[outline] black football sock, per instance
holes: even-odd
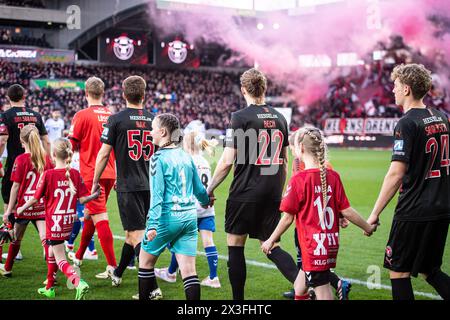
[[[426,280],[438,293],[444,300],[450,300],[450,276],[440,270],[438,270],[433,272],[429,275],[428,276]]]
[[[291,256],[285,251],[280,247],[276,247],[270,251],[272,252],[266,256],[277,266],[277,267],[286,279],[292,283],[294,283],[297,277],[298,273],[298,269],[296,264]]]
[[[141,248],[141,242],[139,242],[134,248],[134,253],[137,260],[138,261],[139,261],[139,257]]]
[[[133,257],[134,253],[134,251],[133,246],[125,242],[122,249],[121,258],[119,264],[115,270],[114,271],[114,275],[118,277],[122,277],[123,274]]]
[[[244,291],[246,279],[246,265],[244,251],[244,247],[234,246],[228,246],[228,253],[229,257],[227,265],[230,283],[232,287],[233,296],[233,300],[244,300]]]
[[[334,272],[330,272],[330,276],[329,277],[331,286],[336,290],[337,290],[339,285],[339,281],[341,280]]]
[[[411,280],[411,278],[402,278],[398,279],[391,279],[392,289],[392,294],[393,300],[415,300]]]
[[[138,278],[139,282],[139,300],[149,300],[150,298],[150,293],[157,288],[156,278],[154,273],[154,269],[149,269],[139,268]]]
[[[183,279],[184,289],[185,290],[186,300],[200,300],[200,282],[197,275],[193,275],[195,276],[190,276]]]

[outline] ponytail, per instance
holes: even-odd
[[[218,144],[218,140],[214,139],[209,140],[205,138],[196,131],[188,132],[184,137],[184,150],[191,154],[195,154],[201,151],[206,151],[210,157],[215,154],[215,148]]]
[[[42,146],[40,138],[38,131],[36,127],[32,125],[27,125],[23,127],[20,133],[20,139],[29,147],[31,155],[31,160],[33,167],[37,170],[39,174],[42,174],[45,168],[46,161],[45,156],[45,151]]]

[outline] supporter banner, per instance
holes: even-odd
[[[53,49],[22,46],[4,45],[0,45],[0,60],[7,60],[16,62],[25,61],[33,62],[52,63],[73,63],[75,60],[75,52],[71,50],[59,50]]]
[[[72,80],[58,79],[32,79],[31,82],[31,86],[36,89],[40,89],[44,88],[49,87],[56,89],[65,88],[63,89],[84,90],[85,88],[85,82],[83,81]]]
[[[396,125],[399,120],[398,118],[369,118],[365,119],[361,118],[352,118],[344,119],[336,118],[326,119],[324,127],[324,131],[326,135],[340,134],[351,135],[379,135],[392,136],[394,129]]]

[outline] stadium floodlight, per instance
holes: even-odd
[[[273,29],[276,30],[277,30],[281,27],[280,26],[278,23],[274,23],[273,25]]]
[[[263,30],[264,28],[264,24],[262,23],[258,23],[257,26],[258,31],[259,30]]]

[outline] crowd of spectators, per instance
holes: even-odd
[[[115,112],[125,107],[120,84],[127,76],[135,74],[140,75],[147,81],[146,108],[155,113],[171,112],[178,115],[183,126],[196,119],[203,121],[207,129],[212,128],[222,130],[227,128],[231,113],[245,106],[245,102],[241,95],[239,85],[239,73],[222,71],[200,70],[163,70],[152,67],[129,67],[69,64],[43,64],[15,63],[0,61],[0,105],[3,109],[7,105],[6,88],[13,83],[20,83],[28,89],[27,106],[33,107],[46,117],[56,108],[61,110],[68,126],[75,112],[86,106],[83,91],[47,88],[39,89],[31,87],[31,79],[78,79],[83,81],[91,76],[100,77],[105,82],[106,88],[104,103]],[[377,49],[383,53],[381,58],[364,65],[350,68],[329,81],[328,89],[322,98],[306,106],[299,105],[296,101],[287,99],[282,103],[272,103],[272,105],[292,108],[293,112],[292,116],[291,129],[295,129],[306,124],[322,127],[326,118],[400,117],[403,113],[395,104],[390,77],[391,72],[396,64],[413,61],[423,63],[432,70],[436,70],[436,59],[432,62],[414,52],[397,39],[388,48],[381,43]],[[447,94],[442,86],[435,85],[426,99],[426,104],[450,114]],[[269,81],[267,96],[273,97],[290,96],[284,88]]]
[[[450,106],[448,97],[437,71],[444,71],[447,67],[440,63],[441,58],[437,56],[431,59],[422,55],[405,45],[401,37],[392,37],[390,44],[379,43],[374,54],[380,57],[375,60],[372,56],[365,59],[372,62],[345,70],[346,75],[340,75],[330,81],[327,91],[323,98],[318,100],[307,106],[296,106],[291,104],[293,115],[291,127],[295,128],[310,124],[321,127],[327,118],[358,118],[377,117],[390,118],[401,117],[403,111],[396,105],[393,93],[393,84],[390,78],[394,66],[403,63],[422,63],[429,69],[433,71],[433,85],[432,89],[425,99],[425,104],[440,110],[450,115]]]
[[[51,48],[50,44],[48,43],[44,34],[40,37],[34,37],[26,35],[12,33],[11,29],[0,29],[0,44],[20,45],[25,46],[33,46],[47,48]]]
[[[13,6],[22,7],[41,8],[45,8],[45,6],[42,0],[0,0],[0,5]]]

